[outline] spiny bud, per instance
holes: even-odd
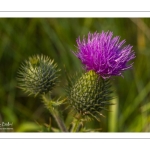
[[[53,63],[55,62],[48,57],[43,55],[36,55],[38,56],[29,57],[29,59],[25,61],[20,68],[19,72],[18,73],[19,75],[17,79],[18,79],[19,83],[19,87],[26,92],[30,94],[32,94],[36,96],[38,94],[42,94],[47,93],[52,90],[52,89],[55,85],[57,82],[58,76],[57,74],[59,71],[56,64]]]
[[[73,85],[72,82],[69,86],[68,91],[68,97],[70,105],[74,107],[77,112],[83,115],[86,115],[93,116],[95,119],[97,115],[103,115],[99,112],[104,109],[105,109],[105,106],[111,104],[110,102],[107,102],[111,99],[110,94],[111,93],[110,89],[110,85],[108,80],[105,80],[93,71],[89,71],[81,76]]]

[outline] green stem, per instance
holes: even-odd
[[[44,95],[42,96],[43,102],[52,115],[56,121],[59,127],[62,132],[67,132],[67,130],[65,125],[62,119],[61,119],[59,114],[57,110],[52,107],[54,106],[52,106],[50,98],[49,99],[47,95]]]
[[[72,132],[79,132],[80,130],[83,126],[83,124],[81,120],[82,117],[81,114],[79,114],[75,117],[75,121],[73,121],[74,123],[74,125],[72,129]]]

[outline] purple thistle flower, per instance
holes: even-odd
[[[85,66],[85,68],[87,71],[92,70],[94,71],[105,79],[106,78],[108,78],[112,76],[122,76],[122,71],[124,71],[132,67],[133,63],[129,65],[127,65],[128,61],[129,61],[135,58],[135,54],[134,51],[130,50],[132,49],[132,46],[128,45],[124,47],[122,47],[125,42],[125,40],[119,42],[120,38],[119,36],[113,37],[113,32],[106,32],[102,31],[102,33],[98,33],[96,32],[93,34],[89,33],[88,36],[87,41],[84,37],[82,42],[81,40],[80,42],[80,37],[76,40],[78,47],[78,51],[74,53],[81,61]]]

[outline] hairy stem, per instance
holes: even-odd
[[[44,95],[42,96],[43,102],[46,107],[50,112],[54,118],[58,125],[58,126],[62,132],[67,132],[67,130],[63,120],[60,118],[60,114],[59,113],[53,106],[51,102],[50,96],[48,95]]]

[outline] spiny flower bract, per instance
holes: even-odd
[[[75,52],[74,53],[81,61],[84,64],[85,68],[87,71],[92,70],[104,78],[108,78],[112,76],[118,76],[122,75],[122,71],[124,71],[132,67],[132,64],[127,64],[129,61],[135,58],[135,55],[133,51],[132,50],[132,46],[128,45],[123,47],[123,45],[125,42],[125,40],[124,40],[120,42],[120,38],[119,36],[113,37],[113,32],[106,32],[102,31],[102,33],[98,33],[96,32],[93,34],[89,33],[88,36],[88,38],[83,38],[83,41],[80,40],[80,36],[77,40],[77,49],[79,49]]]
[[[18,74],[19,88],[30,94],[36,95],[39,94],[44,94],[50,92],[58,81],[58,74],[57,74],[59,71],[56,64],[53,63],[55,62],[48,57],[43,55],[36,55],[38,56],[29,57],[29,59],[25,61],[20,68]]]
[[[83,115],[84,116],[90,116],[96,118],[98,121],[97,116],[99,115],[103,115],[99,112],[102,110],[105,110],[107,105],[108,105],[112,104],[108,101],[112,99],[111,98],[110,93],[111,93],[109,80],[105,80],[93,71],[89,71],[85,73],[83,73],[81,77],[79,77],[73,81],[74,80],[70,80],[68,89],[67,90],[68,96],[68,100],[70,104],[78,113]]]

